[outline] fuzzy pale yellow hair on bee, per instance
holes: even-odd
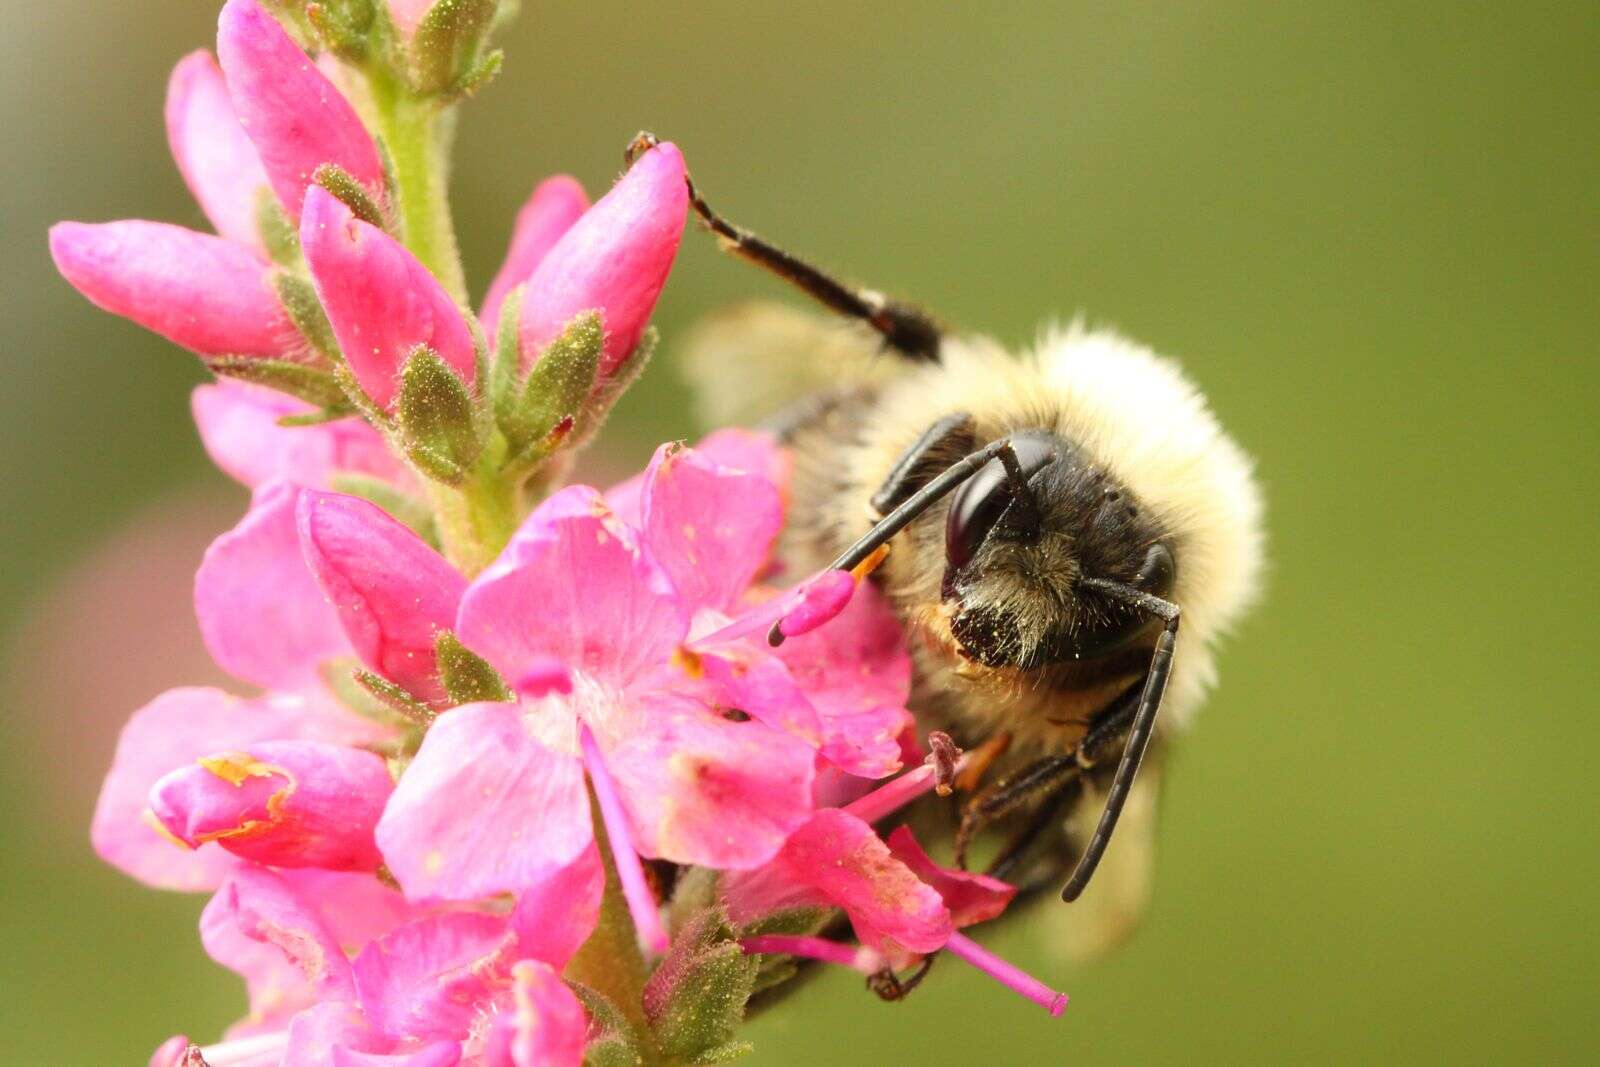
[[[947,730],[969,751],[958,855],[985,826],[1010,823],[1015,831],[990,870],[1004,876],[1059,877],[1072,851],[1079,851],[1062,896],[1074,900],[1087,884],[1125,807],[1146,836],[1153,821],[1153,785],[1130,802],[1141,762],[1190,719],[1215,679],[1215,644],[1256,594],[1262,559],[1262,505],[1248,456],[1223,430],[1199,390],[1178,364],[1108,330],[1075,325],[1046,329],[1032,348],[1017,355],[982,337],[953,334],[913,307],[843,284],[714,213],[690,184],[691,205],[729,250],[781,276],[858,326],[852,331],[791,309],[758,304],[725,314],[696,331],[689,368],[741,366],[742,393],[715,385],[729,376],[701,373],[710,403],[738,404],[748,418],[751,398],[796,400],[767,422],[793,450],[794,472],[783,554],[792,567],[855,566],[889,549],[873,578],[904,624],[915,667],[913,703],[921,728]],[[1104,810],[1080,851],[1063,839],[1103,792]]]

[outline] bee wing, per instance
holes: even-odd
[[[1050,943],[1072,961],[1092,960],[1108,953],[1126,941],[1137,928],[1150,900],[1162,766],[1159,752],[1148,753],[1128,797],[1115,834],[1091,882],[1080,897],[1068,906],[1055,901],[1041,910],[1059,928],[1051,932]],[[1089,839],[1104,807],[1104,789],[1089,789],[1076,805],[1064,826],[1069,838],[1079,845]]]
[[[899,360],[881,357],[882,341],[875,333],[838,316],[810,312],[774,301],[757,300],[737,303],[702,317],[684,336],[675,357],[695,395],[698,415],[707,426],[739,425],[752,426],[764,423],[807,396],[850,388],[888,377],[904,367]]]

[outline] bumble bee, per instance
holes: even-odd
[[[1001,877],[1066,878],[1062,898],[1072,901],[1085,889],[1123,813],[1140,841],[1120,850],[1123,899],[1110,901],[1103,941],[1116,938],[1143,900],[1154,806],[1154,763],[1162,742],[1192,715],[1214,679],[1213,645],[1253,596],[1262,557],[1261,504],[1249,458],[1220,427],[1201,394],[1176,364],[1107,330],[1049,329],[1032,349],[1015,357],[990,340],[948,332],[924,312],[875,292],[850,287],[717,214],[689,181],[691,208],[729,251],[782,277],[865,330],[830,331],[820,318],[770,304],[721,315],[700,329],[691,347],[719,416],[809,384],[823,383],[772,423],[794,456],[789,519],[780,552],[798,574],[822,567],[857,568],[887,553],[871,575],[904,625],[915,669],[912,705],[923,730],[944,729],[969,751],[957,852],[987,825],[1009,824],[1010,836],[989,870]],[[751,358],[768,356],[766,374]]]

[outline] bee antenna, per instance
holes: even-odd
[[[1076,583],[1079,588],[1092,591],[1163,620],[1165,624],[1157,640],[1145,678],[1143,688],[1106,801],[1105,807],[1093,835],[1062,890],[1062,900],[1070,902],[1076,900],[1090,881],[1111,839],[1149,744],[1169,677],[1180,619],[1180,610],[1177,604],[1122,583],[1098,578],[1083,578]]]
[[[863,322],[882,336],[885,345],[906,357],[919,362],[938,362],[942,331],[926,313],[874,290],[852,287],[730,221],[711,208],[698,191],[692,178],[685,172],[685,180],[692,209],[728,251],[789,282],[835,312]],[[623,154],[628,166],[644,152],[660,142],[656,135],[643,131],[632,140]]]

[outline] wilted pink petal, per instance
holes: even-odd
[[[257,220],[258,193],[269,184],[255,149],[236,117],[223,75],[210,53],[201,49],[186,56],[173,70],[168,86],[165,114],[169,146],[186,183],[219,235],[264,252]]]
[[[439,630],[451,628],[466,581],[455,568],[410,530],[373,503],[353,496],[307,490],[302,492],[297,514],[300,543],[306,564],[331,603],[355,651],[369,667],[425,700],[436,701],[444,697],[433,647]]]
[[[732,916],[737,923],[796,905],[824,903],[844,909],[862,943],[890,955],[922,954],[938,950],[954,931],[950,914],[937,893],[894,856],[869,825],[843,811],[830,809],[816,812],[786,843],[773,861],[756,871],[730,875],[726,890]]]
[[[597,730],[609,769],[615,778],[637,834],[640,853],[676,862],[728,869],[749,868],[768,860],[808,815],[814,764],[812,750],[802,743],[757,721],[736,722],[722,718],[697,702],[671,693],[649,692],[628,695],[637,704],[637,715],[613,722],[614,737]]]
[[[554,969],[542,962],[529,959],[513,965],[510,1003],[497,1014],[491,1026],[484,1053],[484,1067],[578,1067],[583,1063],[588,1021],[580,1002]]]
[[[593,931],[597,923],[604,887],[605,874],[597,844],[592,842],[573,862],[539,879],[522,891],[511,917],[511,924],[518,937],[517,955],[542,960],[559,969],[563,969]]]
[[[113,763],[102,788],[93,819],[91,837],[96,852],[109,863],[145,883],[160,888],[196,891],[212,888],[242,862],[213,844],[187,851],[146,816],[147,800],[152,786],[167,773],[211,752],[247,746],[271,739],[300,737],[352,743],[377,737],[376,727],[324,704],[294,696],[245,701],[213,688],[170,689],[135,713],[122,731]]]
[[[352,999],[356,990],[350,964],[317,915],[314,906],[273,873],[260,868],[240,867],[225,881],[203,911],[200,922],[201,941],[211,958],[245,977],[250,999],[250,1028],[281,1026],[296,1012],[322,999]]]
[[[256,0],[228,0],[219,17],[217,53],[237,115],[255,146],[275,193],[292,218],[299,219],[304,194],[318,166],[335,164],[361,183],[375,200],[383,201],[385,188],[383,166],[375,145],[351,105]]]
[[[394,785],[383,758],[362,749],[313,741],[269,741],[206,755],[191,765],[172,771],[153,786],[149,803],[156,818],[174,836],[194,848],[214,840],[239,857],[276,867],[310,867],[348,871],[373,871],[383,862],[373,841],[373,830]]]
[[[557,175],[542,181],[519,211],[506,257],[485,296],[480,317],[486,331],[495,332],[503,302],[513,289],[527,280],[553,245],[577,220],[589,206],[588,198],[578,180],[566,175]]]
[[[418,753],[399,782],[376,832],[377,842],[392,872],[412,901],[467,900],[529,888],[577,859],[594,840],[581,767],[573,751],[554,751],[529,733],[519,706],[487,703],[462,706],[443,713],[430,729]]]
[[[353,971],[360,1002],[372,1027],[394,1039],[459,1040],[467,1036],[477,1016],[489,1009],[514,960],[515,940],[504,918],[476,913],[447,913],[426,918],[400,928],[367,946],[354,960]]]
[[[639,546],[634,532],[610,513],[596,489],[572,485],[547,499],[527,517],[499,558],[473,581],[462,598],[457,627],[459,637],[509,679],[520,678],[533,664],[552,658],[596,677],[627,680],[650,666],[667,661],[687,630],[687,622],[664,572]]]
[[[251,489],[276,477],[310,488],[328,488],[335,473],[369,476],[401,487],[410,486],[411,477],[375,428],[356,416],[308,426],[281,426],[279,420],[287,416],[309,414],[314,406],[273,390],[235,380],[224,379],[196,387],[191,396],[191,409],[205,449],[219,469]]]
[[[599,374],[610,375],[635,349],[674,261],[684,225],[687,202],[684,162],[675,144],[663,143],[644,153],[626,174],[557,241],[527,281],[518,325],[523,358],[530,361],[581,311],[599,309],[606,335]]]
[[[265,688],[292,689],[316,682],[323,661],[350,653],[351,646],[336,614],[307,566],[296,526],[296,506],[302,489],[284,482],[271,482],[255,490],[250,510],[236,527],[220,536],[208,549],[195,579],[195,608],[203,641],[216,662],[235,676]]]
[[[292,358],[304,350],[304,342],[286,314],[268,278],[269,265],[254,250],[229,240],[158,222],[127,220],[100,224],[61,222],[51,228],[49,240],[52,257],[62,276],[97,307],[129,319],[192,351],[209,356],[227,355]]]
[[[390,408],[397,391],[401,369],[414,349],[425,344],[469,384],[474,381],[476,360],[474,340],[463,314],[435,277],[402,245],[381,230],[355,217],[348,207],[318,185],[307,191],[300,231],[301,245],[316,288],[347,364],[366,393],[379,407]]]
[[[784,518],[777,488],[762,475],[722,468],[693,450],[673,443],[659,447],[646,471],[641,503],[641,530],[644,543],[667,572],[681,599],[694,609],[730,610],[768,559]]]
[[[991,920],[1001,915],[1016,894],[1016,888],[1000,880],[981,874],[943,867],[934,862],[923,849],[907,826],[902,825],[894,830],[885,842],[894,857],[909,868],[920,880],[934,888],[950,911],[953,924],[959,928]]]

